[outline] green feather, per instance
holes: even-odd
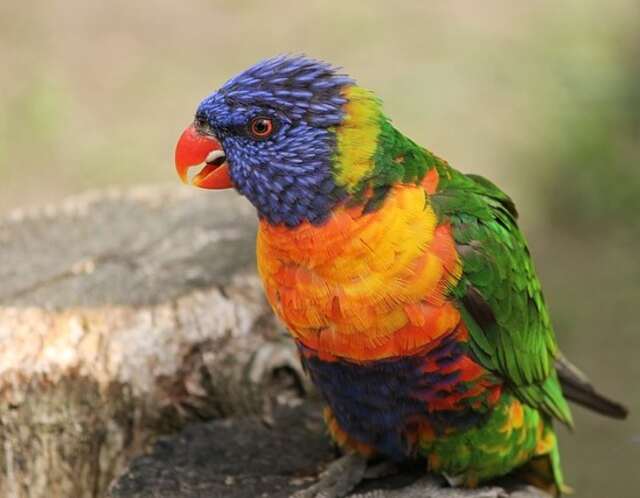
[[[540,287],[524,238],[517,225],[515,207],[510,198],[489,181],[479,176],[465,175],[451,169],[442,180],[437,193],[429,197],[430,201],[440,220],[451,222],[455,241],[459,246],[463,269],[461,281],[453,292],[472,339],[471,348],[479,362],[505,379],[508,387],[519,399],[568,425],[572,424],[570,411],[563,395],[552,363],[557,353],[557,346]],[[491,320],[484,319],[478,324],[478,315],[491,316]],[[473,299],[468,298],[472,289],[474,293]]]

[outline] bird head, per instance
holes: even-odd
[[[189,181],[195,186],[211,189],[235,188],[255,206],[260,217],[271,223],[296,226],[303,222],[322,223],[334,207],[354,191],[358,183],[372,166],[381,115],[378,101],[371,93],[355,86],[354,81],[329,64],[299,56],[293,57],[281,56],[260,62],[227,82],[220,89],[204,99],[197,108],[194,121],[182,134],[176,148],[176,168],[183,181],[188,182],[188,169],[197,166],[200,171]]]

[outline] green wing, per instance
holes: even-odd
[[[452,291],[470,333],[472,350],[480,363],[506,380],[508,387],[523,401],[571,426],[571,415],[557,378],[554,362],[558,352],[555,338],[541,290],[525,240],[517,225],[517,213],[511,199],[488,180],[478,176],[464,175],[449,169],[446,175],[442,175],[438,192],[429,197],[440,220],[450,222],[462,262],[463,274],[458,286]]]

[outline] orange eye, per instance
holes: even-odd
[[[274,125],[272,120],[268,118],[262,117],[258,117],[253,119],[252,119],[249,126],[249,130],[252,136],[257,139],[265,139],[272,135],[274,129]]]

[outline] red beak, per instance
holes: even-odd
[[[188,171],[192,166],[204,165],[199,173],[191,180],[191,184],[198,187],[210,189],[224,189],[233,187],[229,172],[228,164],[222,147],[218,140],[211,136],[200,134],[192,124],[184,130],[176,146],[175,155],[175,161],[177,173],[184,183],[189,183],[188,176]]]

